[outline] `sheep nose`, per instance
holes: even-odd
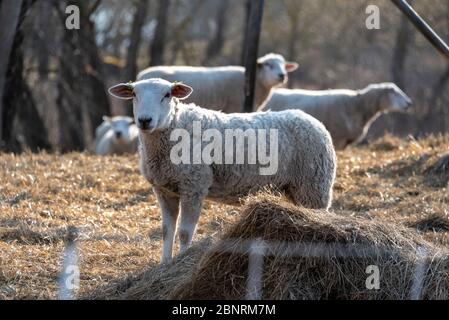
[[[152,120],[151,118],[140,118],[138,119],[139,127],[140,129],[145,130],[149,129],[151,124]]]
[[[122,133],[120,132],[116,132],[116,136],[119,140],[122,136]]]

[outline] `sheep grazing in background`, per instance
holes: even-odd
[[[370,126],[382,112],[395,111],[405,111],[411,106],[412,100],[398,87],[393,83],[370,84],[366,89],[356,91],[352,90],[328,90],[316,91],[296,89],[291,90],[287,89],[278,89],[274,91],[270,99],[263,105],[259,109],[259,111],[279,111],[291,109],[300,109],[318,119],[324,124],[331,134],[336,149],[343,149],[350,144],[360,141],[364,138]]]
[[[237,66],[213,67],[209,68],[203,67],[171,66],[161,66],[149,68],[141,72],[138,76],[138,80],[154,78],[160,78],[172,82],[178,82],[188,83],[194,86],[195,90],[186,102],[194,103],[204,108],[230,113],[243,112],[245,97],[244,92],[245,84],[245,68]],[[273,88],[283,85],[288,82],[288,73],[295,71],[298,67],[298,63],[286,62],[283,56],[276,54],[269,54],[258,59],[258,70],[256,80],[256,86],[254,104],[253,110],[255,111],[269,96]]]
[[[162,211],[163,229],[163,246],[162,263],[171,260],[174,237],[179,211],[181,216],[179,235],[182,253],[189,247],[198,221],[203,202],[206,198],[224,203],[238,204],[241,198],[262,188],[271,187],[284,192],[294,203],[310,208],[329,208],[331,204],[332,190],[336,172],[336,156],[330,135],[319,121],[299,110],[295,110],[276,113],[228,114],[201,108],[193,104],[188,105],[179,101],[187,99],[192,92],[192,88],[180,83],[173,83],[160,79],[150,79],[130,84],[120,84],[108,90],[113,96],[123,99],[133,99],[135,120],[139,128],[141,145],[140,152],[142,173],[152,185]],[[253,130],[258,130],[257,150],[266,156],[268,149],[277,170],[263,173],[262,166],[267,165],[260,158],[256,161],[238,162],[237,158],[243,154],[255,155],[248,150],[256,146],[251,144],[248,137]],[[213,140],[213,159],[221,157],[227,159],[224,163],[217,160],[207,162],[205,158],[206,148],[197,150],[201,143],[195,143],[182,150],[182,158],[186,155],[185,162],[178,162],[180,138],[182,143],[190,139],[203,142]],[[224,148],[220,139],[228,136],[230,132],[237,132],[235,136],[231,135],[231,146],[225,138]],[[203,159],[198,162],[196,157],[202,154]],[[234,138],[241,141],[234,144]],[[206,132],[212,135],[205,138]],[[270,130],[270,139],[266,137]],[[212,150],[208,153],[212,158]]]
[[[110,118],[105,116],[104,121],[96,130],[95,149],[97,155],[119,155],[136,153],[138,144],[138,129],[131,117],[122,117],[122,116]]]

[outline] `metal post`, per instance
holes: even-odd
[[[409,19],[426,38],[432,43],[434,47],[442,53],[445,57],[449,59],[449,47],[438,35],[424,20],[413,8],[406,0],[391,0]]]
[[[257,68],[257,63],[259,43],[260,36],[263,16],[264,0],[251,0],[250,5],[250,11],[248,25],[248,30],[246,47],[245,60],[246,73],[245,78],[245,100],[244,111],[248,113],[253,112],[253,104],[255,96],[255,84]]]

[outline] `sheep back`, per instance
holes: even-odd
[[[149,134],[142,134],[141,166],[144,175],[150,182],[175,193],[180,192],[205,195],[212,200],[228,203],[238,203],[240,198],[267,186],[287,193],[295,203],[312,208],[329,208],[331,201],[336,168],[336,157],[331,138],[328,132],[320,122],[300,110],[292,110],[281,112],[256,113],[244,115],[228,115],[200,108],[193,105],[181,105],[177,108],[171,127],[165,133]],[[269,135],[270,129],[276,129],[278,133],[278,171],[272,175],[260,175],[260,164],[211,164],[187,164],[175,165],[170,160],[170,151],[178,142],[170,141],[169,135],[172,130],[182,128],[189,132],[192,140],[193,125],[195,121],[200,121],[202,131],[213,128],[218,130],[224,138],[226,129],[239,129],[245,131],[249,129],[266,129]],[[227,150],[223,147],[221,159],[225,159]],[[267,151],[271,147],[269,138],[267,141]],[[245,156],[249,145],[245,142]]]

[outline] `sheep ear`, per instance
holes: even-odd
[[[295,62],[287,62],[285,65],[287,73],[288,71],[289,73],[294,71],[298,69],[299,68],[299,64]]]
[[[181,83],[174,83],[172,87],[172,93],[171,91],[172,96],[181,100],[187,99],[191,94],[192,94],[193,90],[191,87]]]
[[[107,116],[103,116],[103,121],[106,122],[111,122],[112,119],[111,118]]]
[[[133,99],[134,95],[134,88],[132,84],[123,84],[123,83],[112,87],[109,89],[109,93],[113,96],[119,99],[126,100],[128,100]]]
[[[134,123],[134,119],[132,118],[128,118],[130,119],[127,119],[129,124],[133,124]]]

